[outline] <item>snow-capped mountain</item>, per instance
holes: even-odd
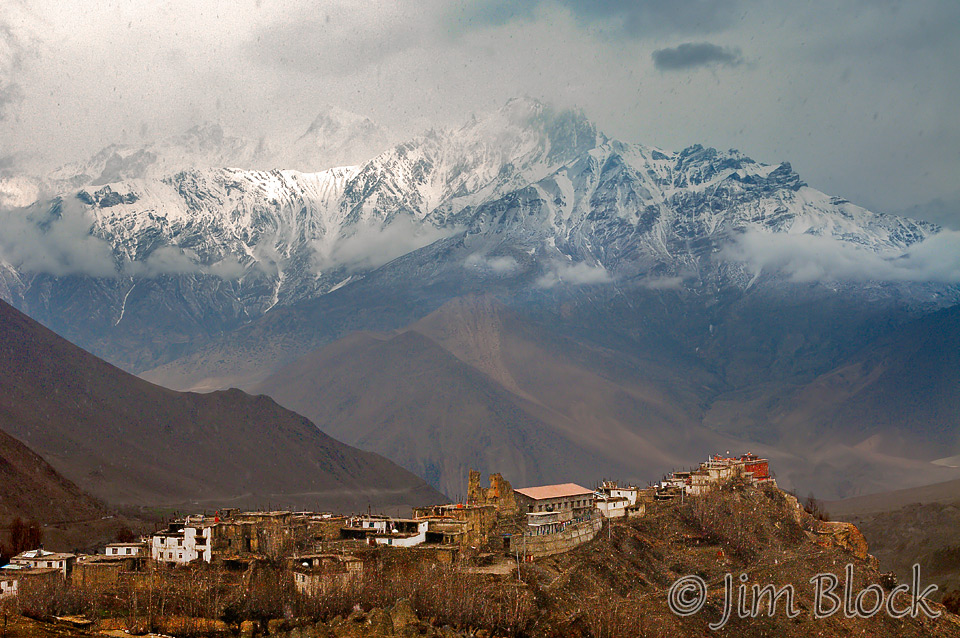
[[[43,195],[70,193],[76,189],[140,179],[161,180],[183,171],[239,167],[252,170],[289,169],[310,172],[361,163],[389,148],[394,137],[386,129],[367,118],[337,107],[324,106],[305,131],[275,139],[251,138],[229,133],[218,123],[208,122],[194,126],[180,134],[138,144],[110,144],[87,159],[66,164],[45,175],[21,174],[0,175],[0,206],[25,206]]]
[[[181,134],[140,146],[120,144],[109,145],[87,160],[62,166],[47,177],[53,188],[67,189],[101,185],[136,179],[161,179],[182,170],[230,166],[259,167],[270,160],[273,153],[264,139],[254,140],[226,134],[218,123],[207,123],[193,127]]]
[[[463,249],[445,255],[461,276],[514,278],[518,287],[546,290],[560,283],[717,290],[724,285],[746,290],[766,271],[784,270],[787,279],[804,279],[817,262],[816,251],[841,249],[845,263],[867,255],[866,266],[879,264],[896,270],[912,249],[938,233],[936,225],[872,213],[806,186],[788,164],[762,165],[741,154],[694,146],[677,153],[608,139],[578,111],[558,111],[531,99],[515,99],[493,114],[473,118],[459,128],[430,131],[354,166],[311,172],[204,167],[167,171],[188,155],[211,162],[230,154],[253,164],[269,154],[263,146],[226,137],[216,128],[198,128],[164,149],[101,152],[81,169],[53,176],[62,184],[84,182],[49,204],[39,202],[20,216],[40,250],[70,252],[65,230],[87,233],[102,249],[102,262],[87,270],[90,259],[66,255],[55,269],[21,256],[6,273],[0,293],[96,352],[136,370],[158,363],[264,313],[352,285],[385,263],[445,238],[464,237]],[[322,139],[335,138],[346,148],[356,136],[380,139],[380,131],[367,120],[329,111],[312,124],[296,153]],[[140,340],[157,337],[158,307],[175,348],[145,347]],[[849,269],[822,278],[839,280],[850,275]],[[168,148],[191,150],[180,157]]]
[[[330,167],[358,165],[389,148],[394,140],[392,134],[378,124],[365,117],[334,106],[326,106],[318,114],[304,133],[295,140],[286,144],[276,160],[278,167],[305,172],[312,172]]]

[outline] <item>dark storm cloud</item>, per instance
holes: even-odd
[[[740,0],[532,0],[525,2],[513,2],[506,0],[473,0],[450,14],[463,27],[491,25],[500,26],[515,20],[532,18],[540,7],[564,7],[585,25],[601,28],[607,35],[635,38],[650,35],[665,35],[679,33],[710,33],[725,29],[738,17],[737,9]]]
[[[685,43],[673,48],[666,48],[655,50],[652,54],[654,64],[657,69],[663,71],[677,71],[712,65],[737,66],[743,62],[738,49],[725,48],[711,43],[704,42],[702,43]]]

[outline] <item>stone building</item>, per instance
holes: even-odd
[[[595,495],[593,490],[571,483],[515,489],[517,507],[526,514],[549,512],[559,512],[559,522],[567,522],[573,520],[585,520],[590,518],[595,508]]]
[[[500,514],[507,516],[515,514],[519,511],[515,496],[515,491],[509,482],[498,473],[489,475],[490,487],[484,487],[480,485],[481,477],[480,471],[470,470],[468,483],[467,504],[473,506],[494,505]]]
[[[498,515],[497,506],[492,504],[476,505],[465,505],[461,503],[414,508],[414,518],[428,519],[429,523],[427,538],[427,543],[455,544],[462,548],[471,547],[477,548],[488,544],[497,525]]]
[[[62,576],[62,572],[59,568],[53,567],[36,568],[28,565],[11,563],[0,568],[0,598],[17,596],[22,589],[25,583],[47,580],[56,580]]]
[[[328,554],[312,554],[297,557],[291,560],[295,587],[301,593],[311,595],[319,594],[333,586],[341,586],[353,579],[358,578],[363,574],[363,561],[358,558],[348,554]]]

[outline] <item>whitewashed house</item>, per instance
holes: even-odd
[[[605,518],[623,518],[627,516],[627,509],[630,505],[629,500],[625,497],[616,497],[598,492],[595,499],[595,506]]]
[[[426,519],[408,519],[374,515],[359,517],[350,520],[347,526],[341,528],[341,535],[346,538],[364,539],[373,544],[400,547],[411,547],[424,543],[430,522]]]
[[[132,542],[130,543],[112,543],[107,545],[105,549],[105,555],[109,557],[115,557],[119,556],[124,557],[141,556],[146,554],[146,545],[141,542]]]
[[[10,570],[0,569],[0,598],[16,596],[18,589],[19,579],[15,573],[15,570]]]
[[[67,577],[72,569],[76,561],[76,555],[68,553],[58,553],[46,551],[42,549],[36,549],[23,552],[12,558],[10,563],[14,565],[19,565],[39,569],[50,568],[57,569],[63,577]]]
[[[150,550],[152,559],[161,562],[180,564],[184,564],[199,560],[210,562],[212,558],[212,547],[213,535],[215,526],[211,524],[195,524],[191,525],[171,524],[168,530],[154,534],[151,539]]]

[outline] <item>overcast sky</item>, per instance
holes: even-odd
[[[230,133],[258,138],[306,128],[322,104],[330,104],[363,114],[406,137],[432,126],[454,125],[515,95],[529,95],[561,106],[578,106],[610,136],[676,150],[693,143],[740,150],[763,162],[790,161],[810,185],[882,212],[917,206],[915,213],[956,223],[960,201],[960,1],[755,2],[690,0],[526,0],[514,3],[490,0],[382,2],[294,2],[263,0],[141,2],[125,1],[4,0],[0,18],[0,168],[52,166],[91,155],[110,142],[134,142],[181,132],[197,122],[217,121]]]

